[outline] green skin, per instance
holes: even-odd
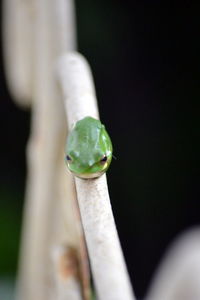
[[[65,161],[69,169],[75,176],[86,179],[91,178],[95,178],[101,176],[108,168],[112,159],[112,144],[109,136],[104,126],[100,121],[95,119],[91,117],[86,117],[76,123],[73,129],[69,135],[67,140]]]

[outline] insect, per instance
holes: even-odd
[[[67,139],[65,160],[69,170],[76,176],[84,179],[95,178],[101,176],[108,168],[111,162],[112,158],[112,145],[111,140],[106,130],[104,125],[98,120],[91,117],[85,117],[76,123],[74,127],[70,133]]]

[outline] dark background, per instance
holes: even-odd
[[[199,159],[199,101],[200,95],[199,74],[200,70],[199,58],[200,54],[199,39],[199,8],[188,1],[154,1],[84,0],[77,0],[76,4],[79,51],[87,58],[93,71],[101,117],[113,140],[114,154],[117,159],[113,161],[108,174],[109,187],[115,218],[128,267],[137,297],[143,297],[146,292],[153,274],[168,246],[177,235],[194,225],[199,225],[199,189],[197,177],[197,171]],[[19,109],[12,100],[6,85],[3,67],[3,58],[1,52],[0,67],[1,118],[0,123],[1,135],[0,158],[0,276],[15,276],[19,242],[26,169],[25,164],[25,147],[29,133],[30,113]]]

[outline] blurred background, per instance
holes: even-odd
[[[117,159],[113,161],[108,174],[109,189],[115,218],[128,268],[137,298],[142,298],[148,289],[152,276],[170,243],[183,231],[200,223],[199,187],[197,177],[199,158],[199,129],[200,125],[199,110],[200,87],[199,68],[199,9],[189,1],[154,1],[84,0],[76,0],[78,50],[88,59],[93,72],[101,117],[113,140],[114,154]],[[25,148],[29,134],[30,112],[21,110],[14,104],[7,88],[3,66],[2,43],[1,37],[0,68],[1,117],[0,122],[1,137],[0,156],[0,274],[1,282],[15,278],[17,267],[26,173]]]

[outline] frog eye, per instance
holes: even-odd
[[[105,155],[101,158],[100,162],[103,164],[107,161],[107,156]]]
[[[66,155],[66,160],[69,162],[73,161],[72,160],[70,156],[68,155]]]

